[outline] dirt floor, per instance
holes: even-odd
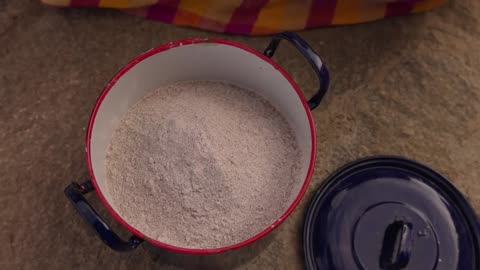
[[[332,76],[331,88],[324,101],[314,112],[318,139],[318,156],[314,178],[298,209],[276,231],[254,245],[221,255],[205,256],[178,255],[146,244],[129,253],[117,253],[108,249],[91,233],[63,195],[63,188],[71,182],[88,178],[84,152],[85,129],[92,106],[105,83],[123,65],[140,53],[162,43],[190,37],[218,37],[241,42],[261,51],[267,45],[269,37],[255,38],[223,35],[162,24],[110,10],[86,9],[60,9],[42,6],[36,1],[14,1],[0,0],[0,203],[0,239],[4,246],[0,250],[0,269],[226,269],[303,269],[301,236],[304,213],[313,193],[327,176],[344,163],[366,156],[384,154],[406,156],[431,166],[450,178],[480,213],[480,2],[476,0],[458,0],[429,13],[352,26],[323,28],[300,33],[326,61]],[[292,47],[281,45],[275,59],[292,74],[307,97],[312,94],[317,82],[305,61]],[[108,216],[94,194],[87,196],[102,214]],[[115,224],[110,217],[108,223]]]

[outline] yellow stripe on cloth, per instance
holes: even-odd
[[[230,21],[230,19],[237,7],[241,5],[243,1],[241,0],[231,0],[227,1],[223,0],[215,0],[213,4],[211,4],[205,12],[204,17],[211,20],[226,24]]]
[[[195,25],[199,23],[211,4],[215,0],[204,0],[200,1],[196,0],[181,0],[177,7],[177,13],[175,17],[173,22],[182,25],[186,24],[189,25]]]
[[[432,9],[437,6],[444,4],[448,1],[446,0],[426,0],[428,1],[423,1],[416,3],[412,12],[421,12]]]
[[[282,30],[292,30],[301,29],[305,28],[306,23],[309,17],[312,0],[300,0],[296,1],[290,1],[287,7],[287,14],[283,21]]]
[[[337,0],[337,3],[334,16],[331,24],[350,24],[354,23],[365,22],[371,20],[383,18],[385,14],[387,3],[389,1],[363,1],[341,0]]]
[[[260,34],[270,32],[274,29],[279,29],[282,22],[285,16],[287,16],[286,11],[286,4],[290,0],[270,0],[260,12],[258,15],[257,19],[252,30],[252,34]]]
[[[192,13],[196,15],[203,16],[210,6],[215,4],[215,0],[204,0],[200,1],[196,0],[181,0],[178,6],[178,9]]]
[[[309,9],[312,1],[298,0],[299,1],[282,0],[270,0],[260,12],[252,30],[252,34],[262,34],[271,33],[272,31],[285,30],[302,29],[304,28],[309,14]]]

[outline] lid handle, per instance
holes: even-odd
[[[386,228],[383,240],[379,263],[381,269],[390,270],[395,270],[404,269],[407,265],[409,261],[411,253],[412,243],[413,238],[412,235],[412,224],[401,221],[395,221]]]

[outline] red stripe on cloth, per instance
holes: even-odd
[[[181,0],[170,0],[170,1],[158,3],[154,5],[149,7],[147,13],[146,17],[150,19],[157,20],[169,23],[172,23],[175,17],[177,10],[177,8]]]
[[[70,0],[70,5],[68,6],[74,6],[78,7],[83,6],[95,6],[95,7],[99,5],[100,0]]]
[[[385,17],[389,17],[403,15],[409,14],[413,9],[414,7],[414,2],[417,2],[415,1],[402,1],[398,2],[394,2],[387,4],[387,5],[385,13]]]
[[[231,17],[229,23],[225,26],[224,31],[227,32],[242,34],[250,34],[253,28],[258,17],[259,13],[264,6],[268,3],[268,0],[243,0],[241,4],[236,8]]]
[[[306,24],[306,28],[318,27],[319,26],[330,25],[334,17],[336,5],[337,0],[314,0],[311,5],[309,15]]]

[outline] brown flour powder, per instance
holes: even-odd
[[[107,187],[115,209],[126,221],[149,237],[176,246],[192,248],[212,248],[235,244],[253,236],[269,226],[284,213],[295,197],[303,180],[298,178],[300,153],[293,132],[287,122],[274,107],[265,100],[252,92],[223,82],[203,81],[179,82],[164,86],[145,97],[130,109],[113,135],[106,158]]]

